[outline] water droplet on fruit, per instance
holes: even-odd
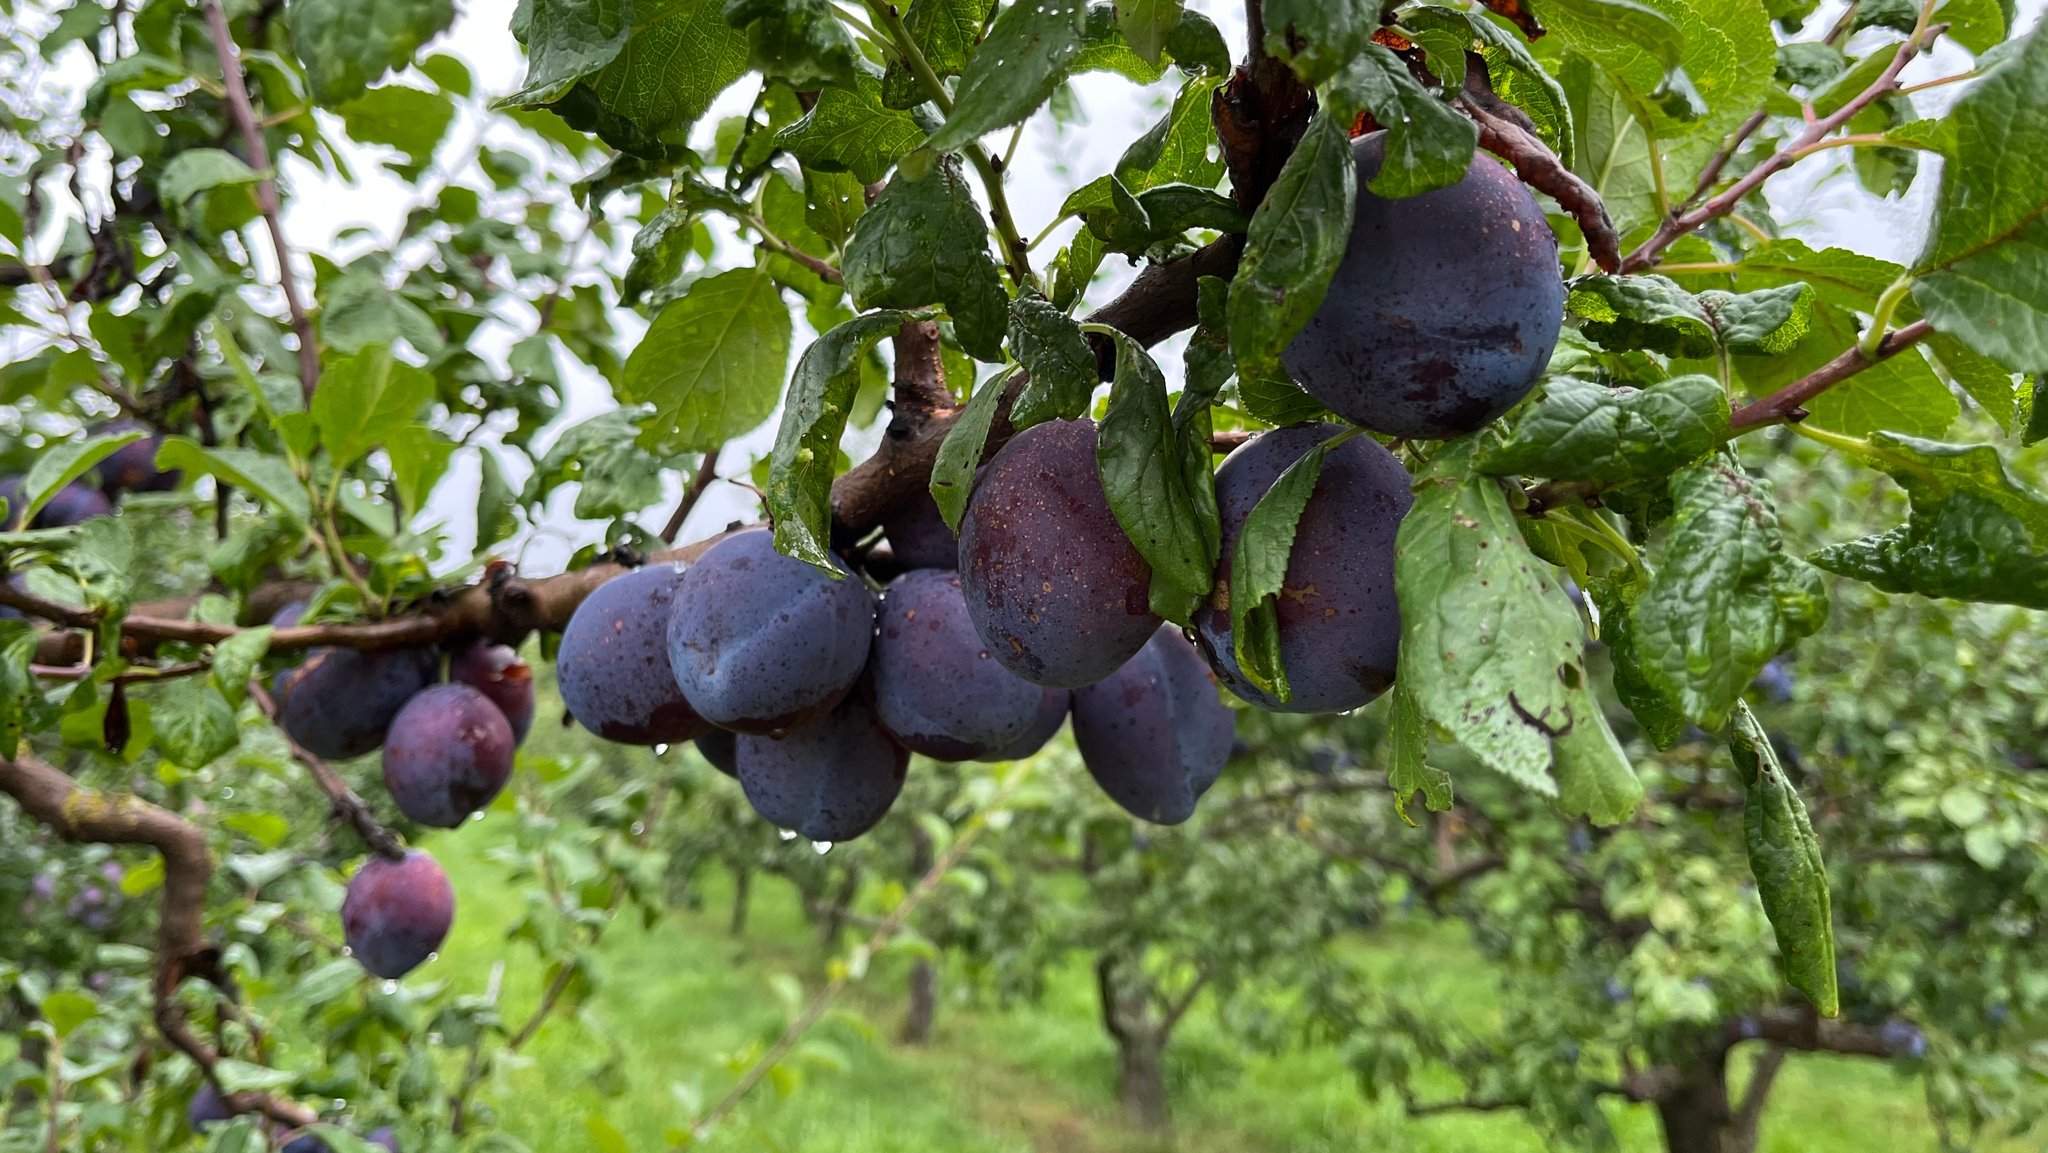
[[[820,856],[827,854],[833,848],[833,843],[828,841],[815,841],[811,843],[814,850]]]
[[[386,995],[395,995],[398,990],[398,982],[395,980],[385,980],[381,986],[381,991]]]
[[[669,750],[671,746],[666,743],[656,743],[652,748],[653,754],[657,756],[665,755]]]
[[[786,842],[796,839],[795,831],[784,829],[777,831],[780,839]]]

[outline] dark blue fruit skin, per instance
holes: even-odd
[[[502,711],[480,691],[464,683],[429,686],[414,696],[394,719],[387,732],[383,754],[384,783],[398,807],[411,820],[434,827],[453,828],[493,801],[511,776],[516,738]]]
[[[1377,442],[1359,435],[1327,453],[1317,484],[1299,522],[1282,594],[1276,599],[1282,661],[1292,695],[1285,704],[1253,685],[1238,671],[1229,608],[1206,605],[1196,616],[1201,644],[1221,682],[1238,697],[1271,712],[1338,713],[1367,704],[1391,686],[1396,670],[1401,624],[1394,584],[1395,539],[1401,520],[1413,503],[1409,476],[1399,461]],[[1223,552],[1216,579],[1219,590],[1230,588],[1233,552],[1247,516],[1287,467],[1343,429],[1334,425],[1300,425],[1266,432],[1232,453],[1216,473],[1217,499],[1223,527]]]
[[[178,469],[160,473],[154,463],[162,444],[162,436],[152,434],[116,450],[95,467],[103,489],[106,493],[170,491],[178,486],[182,478]],[[139,422],[123,420],[106,423],[94,429],[94,435],[116,434],[133,431],[150,432],[149,427]]]
[[[695,739],[695,745],[700,755],[717,770],[727,776],[737,780],[738,774],[737,743],[738,735],[730,731],[715,729]]]
[[[1359,196],[1348,247],[1322,306],[1282,355],[1287,369],[1310,394],[1341,416],[1376,432],[1411,439],[1442,439],[1474,431],[1502,415],[1526,395],[1548,363],[1562,325],[1564,298],[1556,239],[1532,195],[1507,169],[1481,152],[1458,184],[1411,198],[1388,200],[1370,194],[1366,185],[1382,168],[1385,132],[1372,133],[1355,142]]]
[[[188,1122],[194,1131],[203,1132],[213,1125],[230,1120],[235,1115],[212,1083],[203,1083],[195,1093],[188,1106]]]
[[[294,1139],[281,1148],[280,1153],[332,1153],[330,1146],[316,1135],[309,1134]]]
[[[1021,679],[993,659],[967,615],[959,577],[951,571],[920,568],[897,578],[884,592],[877,615],[877,632],[867,670],[875,712],[883,727],[914,752],[950,761],[976,758],[1007,747],[1024,738],[1037,718],[1046,689]]]
[[[1215,783],[1229,757],[1235,736],[1235,715],[1218,697],[1215,679],[1198,652],[1175,627],[1160,628],[1139,654],[1106,680],[1073,693],[1072,722],[1074,737],[1088,771],[1107,795],[1134,816],[1154,824],[1175,825],[1189,819],[1199,798]]]
[[[107,496],[81,482],[73,482],[57,491],[38,513],[29,527],[40,529],[72,527],[94,517],[112,514],[113,506]],[[21,477],[0,478],[0,497],[7,503],[6,526],[9,530],[19,528],[24,502],[21,492]]]
[[[1096,464],[1096,426],[1091,420],[1043,422],[1017,435],[985,466],[962,520],[959,570],[970,616],[993,657],[1022,678],[1049,688],[1079,688],[1110,675],[1144,646],[1161,621],[1149,609],[1150,570],[1110,511]]]
[[[1019,738],[1007,746],[975,759],[990,763],[1025,759],[1034,755],[1048,743],[1066,721],[1070,709],[1072,694],[1070,690],[1058,689],[1043,689],[1038,710],[1030,728]]]
[[[765,820],[815,841],[838,842],[854,839],[872,828],[887,812],[902,789],[910,753],[888,735],[865,703],[855,696],[828,715],[779,737],[744,734],[737,741],[738,777],[750,804]]]
[[[676,592],[685,571],[682,565],[658,564],[635,570],[607,581],[579,606],[563,632],[556,659],[559,692],[573,719],[604,739],[623,744],[650,745],[684,742],[709,730],[711,726],[688,705],[670,672],[665,639]]]
[[[372,975],[395,980],[410,972],[439,948],[453,923],[454,893],[444,871],[432,857],[417,849],[408,851],[400,862],[373,855],[350,880],[341,908],[345,940],[355,959]]]
[[[472,686],[497,706],[510,725],[516,740],[522,742],[530,730],[536,707],[531,667],[511,647],[478,640],[451,655],[449,667],[450,681]]]
[[[667,632],[667,657],[677,685],[695,710],[716,726],[751,733],[781,733],[831,712],[857,682],[868,659],[875,622],[875,596],[851,574],[836,581],[813,566],[776,552],[771,530],[758,528],[737,532],[709,548],[683,577]]]
[[[920,492],[910,500],[900,503],[883,518],[882,526],[894,558],[906,569],[956,569],[958,565],[958,537],[946,524],[938,507],[928,492]]]
[[[324,648],[312,650],[303,664],[279,674],[276,683],[280,724],[299,745],[325,759],[347,759],[367,754],[382,745],[392,719],[417,692],[438,679],[438,659],[431,650],[412,648],[371,651]]]

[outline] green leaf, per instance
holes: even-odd
[[[1019,431],[1050,419],[1074,419],[1084,414],[1100,375],[1096,355],[1077,322],[1038,295],[1027,293],[1010,303],[1010,349],[1031,376],[1012,407],[1011,425]]]
[[[922,143],[925,133],[913,116],[882,106],[882,80],[861,69],[850,88],[831,88],[820,92],[815,107],[800,120],[777,134],[776,144],[797,157],[806,168],[851,172],[864,184],[879,181],[895,163]]]
[[[40,1005],[41,1014],[60,1039],[68,1037],[80,1026],[98,1016],[97,1004],[92,998],[78,992],[59,990],[43,998]]]
[[[1235,363],[1230,352],[1227,325],[1229,283],[1219,277],[1203,276],[1197,282],[1197,325],[1190,337],[1184,356],[1184,378],[1188,389],[1202,391],[1212,396],[1220,393],[1235,373]]]
[[[542,105],[561,98],[576,82],[594,74],[616,60],[628,41],[633,6],[631,0],[530,0],[519,9],[526,21],[522,24],[515,16],[514,31],[527,50],[528,72],[524,88],[509,101],[521,105]]]
[[[355,98],[390,71],[407,66],[421,46],[450,27],[456,14],[452,0],[290,0],[286,11],[294,48],[305,69],[307,82],[316,101],[330,108]]]
[[[298,1082],[298,1075],[287,1070],[271,1068],[233,1059],[223,1059],[214,1066],[213,1072],[223,1091],[231,1094],[250,1091],[269,1092],[287,1089]]]
[[[477,505],[476,551],[480,554],[489,546],[507,539],[517,531],[516,497],[504,477],[502,468],[494,452],[486,448],[480,452],[479,461],[481,472]]]
[[[1403,628],[1397,684],[1411,694],[1422,714],[1495,771],[1543,796],[1558,797],[1559,786],[1551,774],[1552,742],[1597,707],[1587,692],[1579,616],[1547,567],[1529,551],[1498,481],[1473,469],[1477,445],[1467,437],[1439,448],[1417,482],[1417,498],[1397,536],[1396,579]]]
[[[253,495],[295,527],[303,528],[311,522],[311,500],[302,482],[282,458],[239,447],[208,448],[186,437],[167,437],[157,455],[158,470],[182,470],[189,475],[212,475]]]
[[[722,0],[639,0],[629,5],[619,0],[531,0],[525,38],[531,49],[545,43],[550,50],[531,66],[526,87],[508,102],[519,107],[550,107],[572,125],[597,134],[613,146],[637,155],[661,157],[686,151],[689,131],[719,93],[747,73],[749,48],[745,35],[724,22]],[[622,13],[631,17],[622,39],[618,29]]]
[[[1741,353],[1775,355],[1792,349],[1809,333],[1815,293],[1803,283],[1792,283],[1741,295],[1713,289],[1694,296],[1670,278],[1654,274],[1617,276],[1596,273],[1572,279],[1566,310],[1579,320],[1581,332],[1600,346],[1613,351],[1645,350],[1685,359],[1710,358],[1720,349]]]
[[[1884,429],[1922,436],[1940,436],[1960,414],[1960,404],[1922,356],[1914,353],[1887,358],[1820,394],[1808,403],[1807,425],[1860,437]],[[1825,303],[1813,307],[1808,336],[1789,352],[1766,360],[1741,355],[1735,359],[1745,385],[1759,396],[1797,380],[1856,344],[1861,331],[1857,320],[1845,310]]]
[[[828,172],[806,164],[803,185],[805,221],[812,231],[836,249],[843,247],[867,208],[863,183],[853,174]]]
[[[935,461],[928,488],[949,528],[957,532],[974,485],[991,427],[1001,407],[1001,399],[1011,378],[1007,373],[984,383],[970,398],[941,445]]]
[[[1427,808],[1433,812],[1449,811],[1453,801],[1452,781],[1448,773],[1427,765],[1428,725],[1414,696],[1401,684],[1394,685],[1389,724],[1389,761],[1388,780],[1399,814],[1412,827],[1415,823],[1405,808],[1417,791],[1423,794]]]
[[[904,16],[904,23],[932,71],[941,78],[957,76],[965,69],[980,39],[996,0],[913,0]],[[911,70],[900,61],[891,61],[883,81],[883,102],[892,109],[909,109],[926,102],[930,97]]]
[[[1669,488],[1675,510],[1661,565],[1634,606],[1630,628],[1645,678],[1694,722],[1710,730],[1723,726],[1742,692],[1770,659],[1823,624],[1827,613],[1827,596],[1818,574],[1805,563],[1784,553],[1768,483],[1748,475],[1732,457],[1724,453],[1673,475]]]
[[[237,746],[239,735],[234,706],[210,679],[193,677],[173,680],[151,693],[153,745],[170,762],[186,768],[200,768]]]
[[[1087,13],[1083,0],[1045,0],[1035,3],[1012,3],[1000,12],[964,70],[954,96],[954,106],[943,126],[929,138],[929,146],[938,152],[956,152],[986,134],[1023,121],[1050,98],[1080,54]]]
[[[1115,0],[1114,6],[1119,30],[1134,51],[1147,61],[1155,65],[1159,63],[1171,35],[1181,21],[1183,14],[1182,0]]]
[[[643,408],[624,407],[602,412],[565,430],[535,466],[522,498],[529,503],[540,501],[554,488],[569,482],[580,485],[572,511],[581,519],[604,519],[624,516],[647,507],[662,496],[662,471],[670,462],[644,448]]]
[[[1675,377],[1646,389],[1608,386],[1571,377],[1553,377],[1545,383],[1541,397],[1525,408],[1508,442],[1481,455],[1480,470],[1498,475],[1527,475],[1589,483],[1607,487],[1663,477],[1713,451],[1727,437],[1731,408],[1719,382],[1706,375]]]
[[[1205,423],[1198,463],[1186,450],[1184,430],[1169,410],[1164,379],[1152,358],[1132,339],[1118,333],[1116,374],[1097,438],[1097,465],[1110,509],[1134,546],[1153,569],[1152,610],[1180,623],[1189,623],[1198,602],[1212,588],[1222,535],[1215,508]]]
[[[168,162],[157,178],[159,196],[171,205],[183,205],[202,192],[225,185],[249,185],[257,182],[260,176],[236,155],[219,149],[199,148],[181,151]]]
[[[1368,43],[1329,85],[1328,98],[1338,118],[1349,123],[1365,110],[1386,127],[1385,162],[1369,184],[1370,192],[1384,198],[1410,197],[1458,183],[1470,167],[1478,139],[1478,126],[1416,80],[1400,57],[1382,45]]]
[[[2020,415],[2017,377],[1996,362],[1975,352],[1954,337],[1936,333],[1926,344],[1942,371],[1961,388],[2002,428],[2015,432]]]
[[[1599,639],[1608,650],[1612,663],[1615,695],[1642,727],[1644,735],[1659,749],[1670,748],[1683,736],[1689,724],[1679,707],[1653,684],[1646,673],[1631,626],[1634,607],[1648,578],[1632,570],[1589,581],[1584,590],[1598,606]]]
[[[1479,53],[1486,66],[1489,80],[1495,94],[1524,111],[1535,125],[1539,137],[1569,168],[1575,158],[1575,133],[1570,105],[1562,85],[1536,60],[1520,37],[1480,13],[1458,9],[1429,6],[1403,12],[1402,25],[1421,32],[1436,31],[1454,32],[1467,38],[1466,51]]]
[[[23,508],[9,510],[8,522],[26,526],[58,492],[83,476],[118,449],[144,438],[147,434],[139,430],[93,436],[83,440],[61,440],[42,450],[23,479],[18,492]]]
[[[1306,84],[1314,86],[1333,76],[1368,45],[1380,24],[1381,6],[1371,0],[1264,0],[1265,51],[1290,65]]]
[[[1262,496],[1243,523],[1232,553],[1230,587],[1220,590],[1228,599],[1236,662],[1248,680],[1283,704],[1292,696],[1282,659],[1277,603],[1284,586],[1300,518],[1318,482],[1330,442],[1324,440],[1288,467]]]
[[[336,467],[343,469],[384,444],[395,431],[412,424],[436,393],[433,378],[421,370],[396,359],[388,347],[375,347],[329,364],[323,372],[319,387],[313,394],[310,411],[322,443]]]
[[[1949,444],[1879,431],[1871,436],[1875,459],[1907,492],[1912,503],[1908,522],[1888,532],[1820,550],[1811,559],[1822,568],[1864,581],[1890,592],[2048,608],[2048,498],[2016,478],[1995,449],[1987,445]]]
[[[343,119],[350,137],[364,143],[385,145],[405,154],[413,164],[423,164],[431,158],[454,116],[454,103],[443,94],[394,84],[372,90],[336,109]]]
[[[431,357],[442,351],[445,343],[433,319],[413,301],[386,287],[375,273],[364,272],[346,275],[329,288],[319,317],[321,340],[332,351],[353,355],[373,345],[390,345],[403,338],[422,354]]]
[[[419,424],[393,431],[386,444],[397,502],[407,515],[422,512],[433,489],[446,473],[457,445],[443,433]]]
[[[1229,296],[1229,332],[1241,374],[1271,378],[1282,375],[1280,353],[1319,308],[1349,241],[1356,197],[1356,165],[1347,131],[1327,113],[1318,113],[1255,214],[1249,228],[1245,251]]]
[[[913,308],[942,303],[953,320],[961,348],[980,360],[1000,362],[1007,323],[1007,299],[996,263],[989,253],[987,225],[956,162],[946,158],[917,180],[900,171],[856,226],[843,258],[844,284],[859,308]]]
[[[1934,224],[1916,268],[1913,298],[1937,330],[1956,336],[1972,348],[2018,372],[2048,372],[2048,154],[2038,144],[2048,137],[2048,35],[2031,33],[2014,57],[1997,66],[1955,103],[1947,118],[1953,130],[1953,150],[1944,168]]]
[[[1178,183],[1155,186],[1135,195],[1114,177],[1110,178],[1110,204],[1081,212],[1088,229],[1101,239],[1107,251],[1136,256],[1144,254],[1163,242],[1173,241],[1191,229],[1209,229],[1221,232],[1241,232],[1246,224],[1235,200],[1216,191]]]
[[[274,629],[267,625],[240,630],[214,646],[209,676],[214,684],[230,702],[238,704],[243,700],[251,677],[255,675],[264,656],[268,653]]]
[[[31,668],[38,646],[38,633],[24,620],[0,620],[0,748],[10,751],[17,750],[31,728],[36,727],[37,716],[47,708]]]
[[[645,301],[657,307],[667,304],[681,294],[674,290],[683,277],[693,247],[696,219],[693,210],[675,205],[663,208],[635,234],[631,246],[633,257],[621,284],[621,304],[630,307]]]
[[[650,404],[656,409],[642,436],[643,444],[663,452],[710,452],[758,426],[771,415],[780,396],[793,334],[790,313],[765,265],[733,269],[699,281],[661,310],[628,360],[615,390],[621,402]]]
[[[781,79],[797,90],[816,90],[828,86],[851,87],[860,56],[852,37],[827,0],[724,0],[724,14],[728,23],[747,32],[750,65],[766,76]]]
[[[779,552],[813,564],[839,580],[845,573],[832,560],[830,491],[839,445],[860,379],[859,362],[873,342],[899,328],[909,317],[901,311],[878,311],[853,318],[820,336],[801,356],[789,388],[785,411],[773,451],[767,503]]]
[[[1594,825],[1609,826],[1619,824],[1633,814],[1644,797],[1644,789],[1621,746],[1597,706],[1579,710],[1574,724],[1554,740],[1554,767],[1559,789],[1559,809],[1567,816],[1586,816]]]
[[[1729,746],[1746,791],[1743,820],[1747,852],[1761,902],[1772,925],[1789,983],[1806,996],[1823,1016],[1834,1017],[1839,1010],[1829,882],[1818,841],[1798,793],[1784,773],[1766,733],[1745,704],[1737,703],[1729,733]]]
[[[1165,49],[1181,70],[1193,74],[1201,74],[1221,80],[1231,71],[1232,65],[1230,50],[1214,22],[1198,11],[1184,12],[1180,21],[1168,38]]]

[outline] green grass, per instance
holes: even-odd
[[[829,1059],[802,1062],[795,1085],[766,1081],[703,1149],[820,1153],[1087,1153],[1154,1148],[1120,1122],[1113,1092],[1114,1051],[1096,1022],[1092,983],[1080,967],[1054,981],[1044,1002],[1003,1009],[944,997],[933,1043],[909,1048],[892,1040],[903,1008],[901,968],[880,964],[845,997],[858,1021],[832,1020],[816,1031]],[[714,878],[701,911],[675,910],[648,929],[629,916],[612,925],[594,958],[600,982],[576,1017],[554,1019],[517,1062],[501,1070],[481,1094],[506,1129],[537,1150],[591,1148],[588,1118],[600,1115],[637,1151],[666,1149],[665,1136],[732,1084],[748,1047],[775,1035],[785,1017],[790,978],[814,990],[828,958],[784,886],[757,884],[749,931],[737,941],[724,928],[729,892]],[[1312,1049],[1271,1056],[1245,1053],[1213,1014],[1197,1009],[1184,1025],[1170,1060],[1180,1153],[1333,1153],[1363,1149],[1421,1153],[1540,1153],[1541,1134],[1511,1114],[1449,1116],[1419,1122],[1365,1101],[1332,1049]],[[1875,1061],[1797,1055],[1786,1065],[1763,1126],[1766,1153],[1856,1153],[1937,1149],[1916,1082]],[[435,975],[471,992],[485,989],[493,962],[503,956],[502,1003],[508,1021],[522,1021],[542,985],[531,952],[504,949],[506,929],[521,912],[476,838],[442,838],[433,845],[463,896],[461,916]],[[1369,969],[1465,994],[1472,1013],[1491,1013],[1488,969],[1452,927],[1420,923],[1389,928],[1346,944]],[[1611,1111],[1625,1150],[1661,1149],[1655,1116],[1645,1107],[1616,1104]]]

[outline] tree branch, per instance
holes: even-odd
[[[219,1088],[214,1072],[222,1056],[194,1033],[175,994],[186,977],[198,976],[220,985],[217,951],[206,942],[203,927],[204,902],[213,866],[204,834],[193,823],[130,794],[102,793],[83,787],[63,772],[31,755],[0,759],[0,791],[14,798],[26,814],[67,840],[109,844],[144,844],[156,849],[165,864],[153,994],[153,1015],[160,1033],[176,1048],[188,1055]],[[259,1113],[294,1129],[315,1123],[318,1114],[296,1102],[253,1091],[222,1094],[229,1108],[238,1113]]]
[[[1754,1134],[1767,1102],[1776,1077],[1781,1070],[1788,1053],[1785,1048],[1770,1044],[1758,1058],[1737,1110],[1735,1123],[1741,1133]]]
[[[1564,165],[1540,138],[1517,120],[1527,118],[1492,91],[1483,62],[1476,54],[1468,54],[1468,68],[1464,91],[1455,100],[1456,105],[1479,126],[1479,147],[1511,162],[1522,182],[1553,197],[1576,221],[1586,242],[1588,253],[1599,267],[1612,273],[1621,266],[1620,237],[1598,192]]]
[[[1947,28],[1945,24],[1927,25],[1924,15],[1919,28],[1900,45],[1893,59],[1877,80],[1831,115],[1812,122],[1807,129],[1725,190],[1697,207],[1668,216],[1652,237],[1622,260],[1619,270],[1626,274],[1651,268],[1671,244],[1712,220],[1731,213],[1743,199],[1759,188],[1768,178],[1796,162],[1803,150],[1837,130],[1870,104],[1895,90],[1899,75],[1925,45]]]
[[[714,450],[703,455],[697,471],[692,480],[686,487],[676,508],[672,513],[661,534],[663,542],[673,545],[684,523],[701,499],[710,484],[715,480],[720,450]]]
[[[316,388],[320,372],[319,353],[310,318],[300,297],[290,249],[282,225],[282,210],[271,159],[249,97],[240,58],[220,0],[200,0],[216,55],[222,68],[228,111],[240,130],[250,166],[258,173],[256,196],[270,236],[278,266],[279,286],[286,300],[291,326],[296,336],[302,389],[309,398]]]
[[[1754,1032],[1745,1032],[1741,1021],[1729,1022],[1723,1029],[1729,1043],[1752,1036],[1786,1049],[1886,1058],[1896,1056],[1894,1048],[1884,1040],[1882,1029],[1839,1019],[1822,1019],[1810,1005],[1774,1007],[1754,1019]]]
[[[405,854],[404,846],[394,834],[377,820],[368,805],[324,759],[304,748],[280,724],[277,729],[295,759],[306,766],[320,788],[329,798],[333,815],[337,820],[350,825],[376,854],[392,860],[402,860]],[[265,716],[275,722],[278,717],[278,705],[259,680],[251,680],[248,692]]]
[[[1779,422],[1797,422],[1807,415],[1804,405],[1831,387],[1913,346],[1933,334],[1932,326],[1924,319],[1915,321],[1889,333],[1878,343],[1875,355],[1867,353],[1860,347],[1852,347],[1809,374],[1768,396],[1737,409],[1731,417],[1730,428],[1736,433]]]

